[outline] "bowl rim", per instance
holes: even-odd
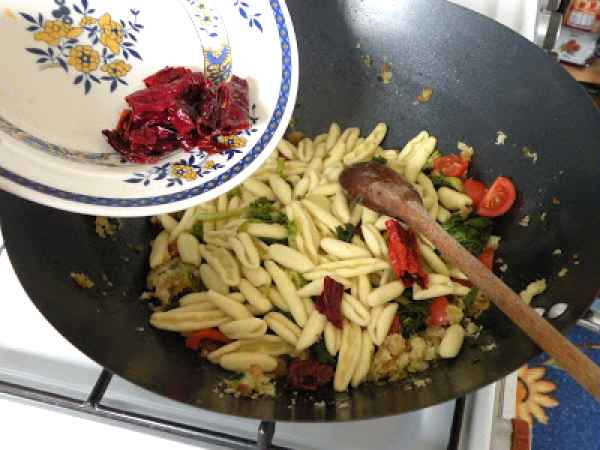
[[[28,200],[71,212],[95,215],[104,215],[120,217],[135,217],[174,212],[199,204],[197,196],[203,195],[202,202],[207,202],[232,189],[253,174],[270,155],[283,135],[292,116],[296,101],[299,78],[299,59],[295,31],[285,0],[271,0],[267,3],[273,14],[280,42],[282,70],[281,83],[275,108],[262,134],[254,145],[241,160],[213,179],[187,189],[172,193],[143,197],[110,197],[94,196],[61,189],[30,179],[0,166],[0,188]]]

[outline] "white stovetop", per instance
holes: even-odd
[[[4,252],[0,257],[0,284],[4,309],[0,315],[0,380],[15,381],[81,399],[86,397],[100,372],[101,368],[71,345],[50,326],[27,298]],[[5,399],[0,396],[0,416],[3,422],[0,437],[2,447],[16,450],[41,446],[66,450],[78,450],[83,446],[88,450],[104,450],[108,448],[143,448],[147,450],[197,448],[190,443],[177,442],[153,435]],[[445,450],[453,411],[453,401],[421,412],[380,420],[336,425],[295,425],[278,424],[275,443],[296,448],[354,449]],[[167,400],[136,387],[118,378],[114,378],[104,398],[111,406],[126,407],[139,412],[177,420],[197,426],[231,432],[250,438],[255,438],[258,421],[236,419],[209,413]],[[500,21],[529,39],[533,38],[537,0],[452,0],[453,2],[476,10]],[[491,428],[491,417],[480,417],[476,429]],[[478,396],[485,403],[489,402],[490,388],[478,392]],[[475,438],[476,448],[489,448],[489,444]]]

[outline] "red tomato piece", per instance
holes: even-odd
[[[466,173],[470,162],[455,154],[451,154],[449,155],[437,158],[433,162],[433,166],[435,171],[441,172],[444,176],[453,177],[463,177]]]
[[[439,326],[448,325],[449,321],[448,320],[447,310],[448,306],[448,301],[446,297],[437,297],[432,303],[430,307],[430,313],[428,321],[428,324],[432,326]]]
[[[483,182],[471,178],[467,178],[463,184],[465,192],[472,200],[475,208],[477,208],[487,192],[487,188]]]
[[[511,208],[515,201],[516,197],[516,190],[514,185],[510,179],[502,176],[499,176],[491,186],[481,201],[477,209],[477,214],[487,217],[495,217],[503,215]]]
[[[217,342],[226,343],[232,342],[231,340],[216,328],[209,328],[198,331],[191,335],[187,337],[186,342],[186,347],[194,350],[198,350],[202,342],[206,339]]]
[[[495,249],[491,247],[488,247],[480,254],[479,259],[483,265],[484,265],[490,270],[494,269],[493,268],[495,253]]]

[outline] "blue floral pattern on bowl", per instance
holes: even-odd
[[[51,11],[52,19],[46,17],[39,11],[36,16],[25,12],[20,12],[21,17],[28,23],[27,31],[32,32],[34,41],[46,44],[46,47],[27,47],[26,51],[38,57],[36,61],[42,69],[61,68],[67,73],[71,71],[76,74],[72,84],[82,85],[86,95],[90,92],[93,85],[105,83],[109,85],[110,92],[114,92],[120,84],[127,85],[125,78],[133,67],[128,61],[132,58],[143,59],[136,49],[138,35],[144,27],[138,20],[140,10],[130,9],[131,18],[114,20],[108,11],[96,18],[96,9],[91,7],[88,0],[81,0],[80,4],[75,3],[68,5],[65,0],[53,0],[57,8]]]

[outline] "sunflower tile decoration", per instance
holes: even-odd
[[[600,404],[588,394],[552,359],[543,353],[517,371],[516,411],[517,417],[528,422],[532,428],[532,450],[600,450]],[[581,349],[597,363],[600,363],[600,335],[576,326],[569,334],[569,339]]]
[[[116,91],[119,85],[128,85],[126,78],[135,60],[143,60],[136,48],[139,36],[144,27],[139,21],[140,11],[131,8],[129,17],[115,18],[108,12],[98,13],[88,0],[80,0],[80,3],[69,3],[65,0],[55,0],[50,14],[21,12],[19,16],[24,20],[36,46],[24,48],[36,58],[34,63],[39,65],[41,69],[62,69],[68,75],[72,76],[73,84],[82,86],[84,94],[88,94],[94,85],[106,85],[111,93]]]

